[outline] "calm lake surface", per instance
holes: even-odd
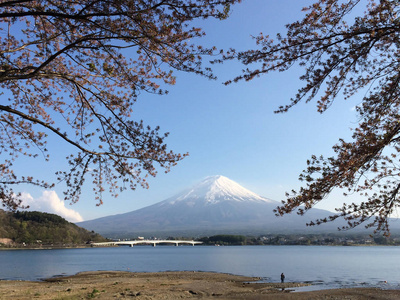
[[[390,289],[400,289],[400,247],[340,247],[318,246],[228,246],[222,247],[204,246],[159,246],[155,247],[147,246],[129,247],[42,250],[8,250],[0,251],[0,280],[38,280],[60,275],[71,275],[83,271],[106,270],[115,270],[139,272],[178,271],[209,271],[261,277],[267,282],[278,282],[282,271],[286,276],[286,281],[311,282],[317,289],[345,287],[378,287]]]

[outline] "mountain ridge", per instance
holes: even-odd
[[[199,183],[165,200],[137,210],[125,213],[82,222],[76,224],[90,230],[94,230],[107,237],[132,237],[140,235],[174,236],[198,236],[208,234],[237,234],[300,233],[336,232],[340,222],[324,224],[323,226],[307,227],[306,222],[329,216],[331,212],[325,210],[313,209],[307,212],[306,216],[300,216],[292,214],[281,217],[276,217],[273,210],[281,203],[258,195],[226,177],[219,175],[207,177]]]
[[[89,241],[96,241],[101,242],[106,240],[98,234],[77,226],[76,224],[69,222],[60,216],[53,214],[35,211],[23,211],[11,212],[0,209],[0,240],[8,240],[7,245],[15,247],[21,246],[38,247],[42,245],[62,246],[69,245],[77,245],[84,244]]]

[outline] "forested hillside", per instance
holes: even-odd
[[[15,245],[39,246],[41,245],[66,246],[71,245],[84,244],[90,241],[104,241],[105,239],[97,233],[89,231],[65,220],[60,216],[53,214],[38,212],[19,211],[14,213],[5,211],[0,209],[0,247],[11,242]]]

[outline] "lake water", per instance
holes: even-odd
[[[115,270],[139,272],[176,271],[209,271],[261,277],[267,282],[278,282],[283,271],[286,276],[286,281],[309,282],[317,289],[347,287],[378,287],[392,289],[400,289],[400,247],[345,247],[311,246],[224,246],[219,247],[207,246],[159,246],[155,247],[147,246],[98,248],[41,250],[8,250],[0,251],[0,280],[38,280],[59,275],[71,275],[83,271],[106,270]]]

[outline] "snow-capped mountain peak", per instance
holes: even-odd
[[[188,190],[172,198],[170,204],[183,201],[198,201],[209,204],[214,204],[223,201],[237,201],[241,202],[246,201],[267,202],[271,203],[273,201],[258,195],[252,192],[226,177],[219,175],[206,177],[203,181]]]
[[[273,210],[280,203],[260,196],[248,190],[237,183],[223,176],[212,176],[206,178],[198,184],[178,195],[152,205],[130,212],[118,215],[106,217],[80,223],[84,228],[96,231],[104,235],[118,237],[133,236],[133,234],[160,234],[182,236],[225,234],[238,234],[251,232],[264,234],[268,232],[276,232],[281,233],[287,230],[305,230],[305,224],[306,220],[296,214],[276,219]],[[317,210],[311,218],[317,219],[327,215],[326,211]],[[336,229],[336,225],[330,227]]]

